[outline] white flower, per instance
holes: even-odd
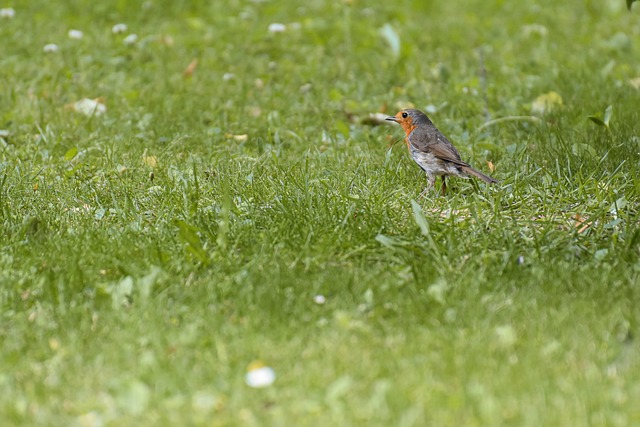
[[[231,80],[235,78],[235,74],[231,73],[224,73],[222,77],[223,81],[227,81]]]
[[[43,51],[46,53],[54,53],[58,51],[59,51],[59,46],[54,43],[48,43],[50,44],[46,44],[43,48]]]
[[[72,39],[76,39],[78,40],[83,38],[83,32],[79,30],[71,29],[68,33],[68,37]]]
[[[247,385],[254,388],[261,388],[269,386],[275,381],[276,377],[275,371],[271,368],[267,366],[263,366],[255,369],[250,370],[246,375],[245,380]]]
[[[320,305],[325,304],[326,300],[326,298],[322,295],[315,295],[313,299],[316,304]]]
[[[269,32],[276,33],[283,32],[286,30],[286,26],[284,24],[278,23],[273,23],[269,25],[268,30]]]
[[[124,38],[123,43],[127,45],[132,45],[136,43],[138,39],[138,36],[135,34],[130,34]]]
[[[72,107],[75,111],[88,116],[98,116],[104,114],[106,111],[106,106],[97,99],[91,99],[85,98],[81,100],[74,103]]]
[[[10,19],[15,17],[15,10],[12,8],[4,8],[0,9],[0,18],[5,18]]]
[[[117,23],[119,24],[115,24],[112,28],[112,33],[115,34],[119,34],[124,33],[126,32],[128,28],[126,24],[122,23]]]

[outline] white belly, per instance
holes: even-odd
[[[429,175],[435,176],[450,175],[454,175],[464,177],[468,177],[455,164],[443,161],[428,153],[421,152],[416,150],[412,150],[412,156],[415,162]]]

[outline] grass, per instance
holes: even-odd
[[[0,416],[6,425],[421,425],[640,426],[639,286],[640,272],[638,91],[628,81],[638,77],[638,11],[627,12],[623,1],[562,3],[375,1],[232,2],[87,2],[75,1],[17,4],[15,18],[1,20],[0,95],[0,303],[2,320],[0,366]],[[492,187],[454,179],[448,195],[418,198],[426,180],[399,143],[400,128],[365,124],[369,112],[393,113],[407,105],[433,110],[432,119],[474,166],[487,172],[490,160],[502,185]],[[244,384],[248,365],[257,360],[274,368],[275,384],[258,390]],[[100,97],[108,109],[104,115],[84,116],[71,106],[80,99]],[[614,106],[609,129],[586,119]],[[540,114],[534,100],[552,91],[557,96]],[[112,25],[126,22],[128,33],[112,35]],[[270,23],[285,23],[285,33],[268,32]],[[70,28],[84,31],[82,40],[67,38]],[[395,54],[387,42],[396,36],[402,42]],[[122,43],[130,32],[139,35],[134,45]],[[58,52],[43,53],[46,43],[57,43]],[[184,70],[196,58],[192,74]]]

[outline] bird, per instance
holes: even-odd
[[[385,120],[400,124],[406,134],[405,140],[411,156],[416,163],[420,166],[427,176],[427,186],[423,192],[423,196],[434,187],[437,175],[442,178],[442,195],[446,193],[446,184],[445,177],[450,176],[457,176],[465,178],[473,176],[491,184],[499,183],[499,181],[473,168],[469,164],[462,161],[459,153],[453,145],[435,126],[426,114],[416,109],[403,109],[394,116],[388,116]]]

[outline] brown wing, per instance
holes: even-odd
[[[459,166],[466,167],[471,166],[462,161],[458,152],[448,139],[434,126],[431,125],[417,128],[409,135],[408,140],[413,147],[421,151],[429,153],[441,160],[455,164]]]

